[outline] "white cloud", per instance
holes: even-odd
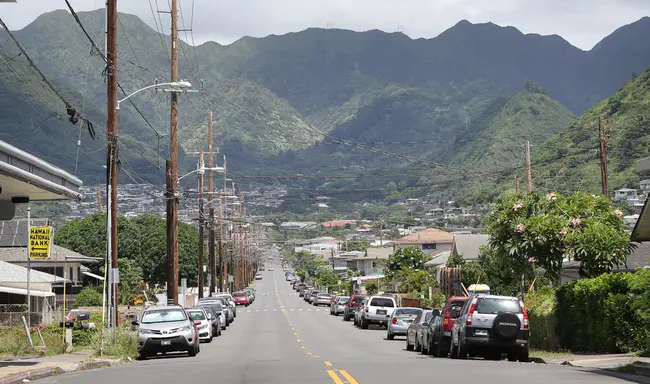
[[[473,22],[493,22],[500,25],[511,25],[526,33],[558,34],[582,49],[588,49],[617,28],[650,14],[650,1],[629,0],[399,0],[194,0],[194,35],[197,43],[212,40],[227,44],[245,35],[258,37],[297,31],[310,27],[334,27],[361,31],[372,29],[395,31],[401,27],[405,33],[414,38],[436,36],[462,19],[467,19]],[[18,0],[18,4],[0,4],[0,14],[12,29],[21,29],[42,13],[66,7],[64,1],[44,0]],[[152,27],[154,23],[150,4],[158,3],[160,10],[168,10],[168,0],[118,0],[118,7],[121,12],[136,14]],[[86,11],[103,7],[105,0],[70,0],[77,11]],[[181,0],[186,26],[190,25],[192,0]],[[169,15],[163,13],[162,18],[168,33]]]

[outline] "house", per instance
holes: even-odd
[[[354,271],[359,271],[362,276],[369,276],[381,274],[383,271],[381,260],[386,260],[394,251],[390,248],[367,248],[366,252],[361,256],[354,258],[348,258],[346,267]]]
[[[51,323],[53,319],[55,293],[53,291],[54,285],[59,281],[62,285],[65,280],[56,276],[35,270],[31,270],[29,274],[29,290],[28,286],[28,269],[21,266],[16,265],[0,260],[0,314],[0,325],[11,325],[18,324],[22,321],[22,317],[30,313],[29,324]],[[31,297],[29,312],[27,308],[27,294]]]
[[[633,272],[640,268],[650,268],[650,242],[641,242],[638,246],[627,258],[625,265],[621,265],[614,268],[612,272]],[[564,261],[562,267],[560,274],[560,283],[565,283],[582,277],[580,274],[580,262],[571,260],[572,261]]]
[[[333,221],[322,222],[323,227],[330,228],[339,227],[343,227],[347,225],[351,226],[355,226],[357,224],[356,220],[331,220]]]
[[[93,274],[85,266],[100,263],[104,260],[85,256],[60,246],[52,244],[50,258],[41,260],[34,259],[29,262],[32,270],[41,272],[59,277],[57,284],[53,284],[53,289],[56,294],[55,306],[62,305],[64,299],[63,294],[63,277],[66,277],[66,299],[72,304],[76,295],[86,283],[97,283],[105,279],[101,276]],[[26,218],[7,221],[0,221],[0,261],[26,268],[28,264],[27,255],[27,245],[28,239]],[[43,226],[48,225],[48,219],[31,219],[31,226]]]
[[[451,257],[462,257],[466,261],[476,261],[478,258],[480,247],[488,245],[489,239],[489,235],[481,234],[458,234],[454,233],[454,238],[451,251]]]
[[[439,251],[451,250],[453,242],[453,234],[436,228],[428,228],[423,230],[403,237],[397,240],[393,244],[393,250],[395,251],[401,248],[405,248],[411,246],[417,246],[421,248],[424,253],[429,254]]]

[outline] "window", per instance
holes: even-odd
[[[203,312],[204,311],[189,311],[188,313],[191,319],[194,320],[206,320],[206,318]]]
[[[429,243],[427,244],[422,244],[422,249],[425,250],[435,250],[437,248],[435,243]]]
[[[421,309],[413,308],[400,308],[402,309],[397,309],[395,313],[396,316],[401,315],[417,315],[421,313],[422,311]]]
[[[165,309],[163,310],[154,310],[145,312],[142,319],[142,324],[155,323],[174,322],[179,321],[188,320],[184,310],[180,309]]]
[[[370,306],[385,307],[395,307],[394,301],[392,299],[388,298],[373,298],[370,303]]]
[[[433,312],[427,312],[425,316],[424,322],[427,323],[429,323],[433,317]]]
[[[482,298],[484,299],[479,299],[476,308],[476,312],[480,313],[491,314],[496,314],[502,312],[506,312],[521,313],[521,309],[518,302],[516,300],[506,299],[486,298]]]
[[[353,303],[361,303],[365,300],[367,299],[364,297],[356,297],[353,299]]]

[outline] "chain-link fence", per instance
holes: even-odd
[[[40,324],[43,320],[43,313],[29,313],[27,310],[27,305],[23,304],[0,304],[0,326],[12,326],[23,325],[23,317],[33,325]]]

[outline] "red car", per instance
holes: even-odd
[[[249,298],[247,293],[243,292],[234,292],[232,295],[234,301],[236,305],[243,305],[248,306],[249,304]]]

